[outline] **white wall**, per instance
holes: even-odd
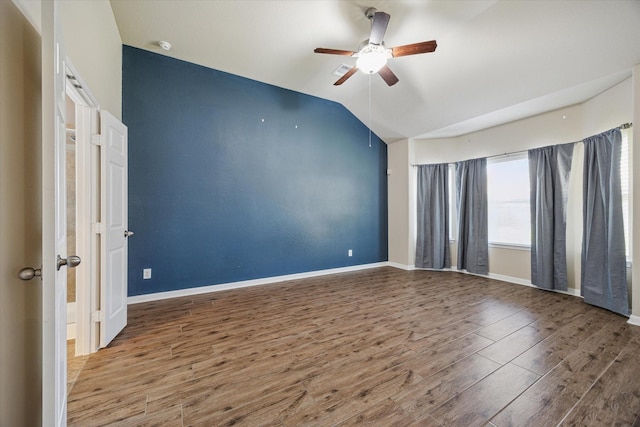
[[[84,83],[99,103],[101,109],[105,109],[121,120],[122,116],[122,42],[109,0],[66,0],[59,3],[59,14],[63,30],[63,35],[68,57]]]
[[[411,234],[409,221],[410,217],[410,171],[407,165],[410,161],[409,144],[408,139],[388,145],[388,155],[388,195],[388,256],[389,262],[404,266],[409,258],[410,244],[409,238]]]
[[[526,150],[532,148],[577,141],[582,138],[581,125],[581,106],[573,106],[558,110],[457,137],[428,140],[415,140],[415,163],[420,164],[428,163],[451,162],[515,152]]]
[[[63,36],[68,57],[73,67],[92,96],[95,97],[100,107],[109,111],[121,121],[122,113],[122,41],[109,0],[66,0],[58,2],[58,16],[63,29]],[[13,0],[39,34],[41,30],[41,18],[42,10],[40,1],[30,0]]]
[[[542,114],[458,137],[423,140],[410,140],[401,157],[397,150],[389,149],[389,164],[394,164],[394,174],[398,172],[399,164],[404,161],[404,168],[411,170],[410,164],[452,162],[481,157],[524,151],[532,148],[580,141],[586,137],[600,133],[623,123],[632,121],[632,90],[631,79],[627,79],[599,95],[581,104]],[[582,170],[583,150],[581,144],[575,144],[567,219],[567,244],[569,287],[578,293],[580,278],[580,259],[582,236]],[[530,250],[490,247],[490,275],[506,276],[525,282],[530,281]],[[390,246],[390,260],[407,268],[412,268],[414,263],[415,231],[405,239],[411,249],[403,252]],[[408,225],[415,221],[415,185],[411,185],[415,179],[409,170],[410,182],[406,188],[410,188]],[[394,227],[391,223],[398,214],[393,210],[404,211],[406,207],[396,207],[390,204],[390,230]],[[393,193],[397,191],[406,191],[399,187],[389,185],[389,200],[395,200]],[[454,260],[456,247],[453,243],[451,250]],[[408,153],[409,159],[403,160]]]
[[[588,137],[618,126],[623,123],[632,122],[633,116],[632,78],[630,78],[582,104],[582,121],[583,125],[582,132],[583,137]]]

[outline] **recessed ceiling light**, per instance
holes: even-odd
[[[162,49],[167,51],[171,50],[172,46],[168,41],[159,41],[158,44]]]

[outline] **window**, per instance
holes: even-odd
[[[488,238],[490,243],[518,246],[531,246],[530,201],[529,169],[527,152],[498,158],[488,159],[487,166],[488,208]]]
[[[455,241],[457,238],[457,213],[456,209],[457,205],[456,198],[455,167],[455,163],[451,163],[448,167],[448,178],[449,200],[449,237],[450,241]]]
[[[631,242],[629,232],[629,151],[629,145],[628,141],[631,139],[630,134],[630,129],[620,131],[622,135],[621,148],[620,171],[623,217],[626,254],[628,261],[630,256],[630,248]]]

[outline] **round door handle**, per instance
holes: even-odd
[[[133,231],[125,230],[124,233],[124,237],[126,238],[134,235],[134,232]]]
[[[58,270],[63,266],[68,266],[69,268],[73,268],[77,266],[81,263],[81,258],[77,256],[73,255],[74,256],[68,256],[67,260],[58,255],[57,260],[57,270]]]
[[[41,274],[41,269],[37,268],[27,267],[28,268],[24,268],[19,271],[18,276],[21,280],[28,281],[34,278],[35,277],[41,277],[42,273]]]

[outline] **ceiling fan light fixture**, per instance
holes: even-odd
[[[387,49],[380,45],[368,44],[361,49],[358,53],[358,58],[356,62],[356,67],[366,74],[373,74],[378,72],[381,68],[385,66],[389,55]]]

